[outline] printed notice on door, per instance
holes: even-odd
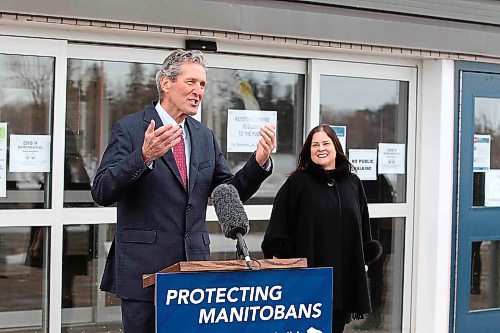
[[[378,174],[405,174],[405,144],[379,143],[378,160]]]
[[[0,197],[6,197],[6,169],[7,141],[7,123],[0,123]]]
[[[356,173],[361,180],[376,180],[377,178],[376,172],[377,164],[377,149],[349,149],[349,159],[350,161],[356,169]]]
[[[346,126],[330,125],[330,126],[337,136],[343,149],[344,153],[346,153],[346,133],[347,129]]]
[[[491,140],[491,135],[486,135],[474,134],[473,170],[474,171],[482,171],[490,169],[490,162]]]
[[[484,206],[491,207],[500,207],[500,170],[494,169],[496,170],[489,170],[485,171],[485,199]]]
[[[9,172],[50,172],[50,151],[51,135],[10,135],[10,155]]]
[[[260,127],[267,124],[277,126],[277,111],[243,110],[229,109],[228,112],[227,135],[227,152],[254,152],[261,137],[260,134]],[[276,152],[276,149],[272,152]],[[276,135],[277,138],[278,133]]]

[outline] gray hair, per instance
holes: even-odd
[[[181,65],[186,62],[196,63],[200,64],[205,69],[205,58],[202,52],[197,50],[187,50],[177,49],[167,56],[164,61],[160,68],[156,74],[156,85],[157,87],[159,100],[163,99],[163,93],[160,82],[162,77],[167,77],[172,80],[174,80],[181,74],[182,70]]]

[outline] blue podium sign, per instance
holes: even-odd
[[[320,333],[331,332],[332,308],[332,268],[304,268],[302,269],[290,269],[247,271],[200,272],[196,273],[187,272],[156,274],[156,311],[157,333],[173,332],[178,333],[246,332],[257,333]]]

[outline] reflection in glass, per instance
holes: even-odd
[[[227,109],[277,111],[278,126],[277,131],[277,153],[272,155],[273,163],[273,173],[262,185],[260,189],[247,204],[272,204],[274,198],[277,191],[286,179],[286,175],[292,171],[296,165],[298,152],[302,145],[304,92],[304,75],[272,72],[209,68],[207,74],[207,86],[202,105],[202,122],[215,131],[223,152],[227,152]],[[248,160],[250,153],[231,153],[225,155],[232,171],[237,172]]]
[[[500,308],[500,272],[499,268],[500,262],[500,241],[496,240],[494,241],[480,241],[472,242],[471,270],[470,279],[471,277],[470,294],[470,310],[478,310],[496,308]]]
[[[10,135],[51,135],[51,119],[53,106],[54,74],[54,58],[48,57],[13,55],[0,54],[0,123],[7,123],[7,150],[7,162],[12,154],[9,147]],[[6,177],[7,198],[0,197],[0,209],[50,208],[48,185],[49,181],[49,173],[39,172],[9,172],[9,163],[7,163]]]
[[[500,141],[500,99],[496,98],[475,97],[474,102],[475,132],[474,143],[474,163],[473,168],[474,172],[473,181],[473,206],[500,206],[499,188],[500,182]]]
[[[93,273],[89,266],[92,262],[95,251],[94,244],[94,225],[70,225],[64,226],[63,233],[62,286],[62,307],[66,308],[90,306],[92,299],[92,289],[88,288],[92,283],[92,277],[90,273]],[[87,287],[73,288],[74,283],[80,283]]]
[[[121,327],[120,306],[120,301],[112,294],[99,291],[99,284],[115,230],[115,224],[105,224],[101,225],[69,225],[64,227],[63,236],[62,301],[62,312],[63,332],[73,332],[77,327],[81,330],[119,332],[118,328]]]
[[[236,253],[236,241],[225,237],[220,228],[219,223],[220,222],[214,221],[207,222],[207,227],[210,235],[211,245],[210,243],[211,256],[211,260],[233,260],[238,259]],[[250,223],[250,232],[244,236],[245,241],[252,259],[263,259],[263,255],[261,251],[261,244],[269,221],[251,220]]]
[[[47,323],[48,297],[48,269],[49,227],[6,227],[0,229],[0,290],[2,291],[0,299],[0,332],[11,328],[15,332],[27,332],[29,328],[41,332],[48,332]]]
[[[404,246],[405,218],[379,218],[370,220],[373,239],[381,241],[383,252],[379,260],[370,265],[368,273],[372,306],[373,311],[362,321],[354,321],[346,327],[346,333],[362,330],[375,331],[402,332],[403,286],[404,260]],[[218,222],[207,222],[211,243],[211,260],[231,260],[236,259],[236,241],[224,237],[220,230]],[[260,246],[269,221],[250,221],[250,233],[244,237],[249,249],[252,259],[262,259],[263,257]]]
[[[380,331],[397,332],[402,332],[403,288],[404,248],[404,224],[405,220],[402,218],[380,218],[378,219],[371,219],[372,236],[381,242],[383,249],[382,256],[375,262],[369,266],[368,272],[370,291],[370,295],[372,306],[372,313],[366,315],[363,321],[352,321],[346,328],[345,332],[367,331],[382,332]]]
[[[81,207],[94,205],[89,192],[90,184],[107,143],[113,124],[122,117],[140,110],[157,98],[155,75],[158,65],[120,62],[68,59],[65,178],[65,188],[64,203],[65,207]],[[204,124],[213,129],[218,137],[223,151],[226,151],[227,109],[269,110],[278,112],[278,153],[273,155],[274,169],[273,173],[250,202],[271,204],[277,190],[284,181],[287,173],[293,170],[296,160],[297,150],[302,142],[304,76],[295,74],[208,68],[207,87],[202,105],[201,117]],[[234,173],[248,160],[250,153],[230,153],[225,155]]]
[[[94,177],[101,157],[108,143],[108,139],[115,122],[125,116],[139,111],[156,99],[158,94],[154,77],[159,66],[152,64],[72,59],[68,59],[67,99],[66,112],[65,188],[64,199],[64,207],[77,207],[94,206],[93,200],[90,195],[90,182]]]
[[[346,141],[346,154],[352,149],[377,149],[379,143],[392,143],[407,144],[408,90],[410,85],[405,81],[401,81],[322,75],[320,83],[320,123],[326,123],[332,125],[347,126]],[[371,181],[364,180],[363,184],[368,187],[374,187],[373,192],[379,192],[378,196],[374,195],[369,198],[368,203],[398,203],[406,201],[406,174],[385,174],[378,176],[377,180]]]

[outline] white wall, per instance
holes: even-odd
[[[453,177],[454,113],[454,62],[447,60],[427,60],[423,62],[420,88],[421,86],[417,144],[417,156],[415,229],[413,291],[413,306],[414,310],[412,332],[449,332],[449,326],[451,258]]]

